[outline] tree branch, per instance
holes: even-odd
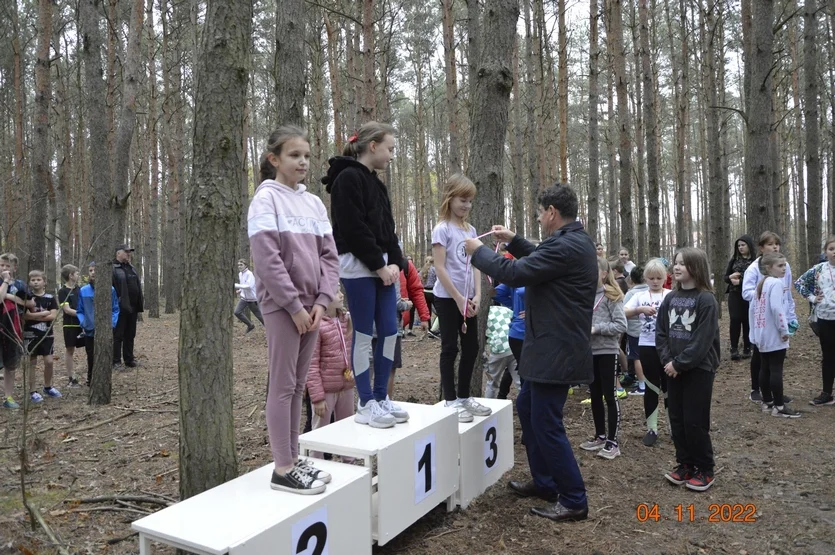
[[[315,6],[319,7],[329,12],[343,17],[352,21],[361,26],[362,22],[354,17],[350,15],[340,11],[316,2],[312,0],[305,0],[306,3]]]

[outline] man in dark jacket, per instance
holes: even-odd
[[[517,408],[525,440],[532,482],[510,482],[510,487],[520,495],[539,497],[554,503],[543,508],[532,508],[532,513],[558,522],[587,519],[588,507],[585,486],[563,424],[563,409],[571,384],[591,383],[593,379],[592,355],[590,345],[593,307],[598,281],[598,269],[595,245],[577,220],[578,198],[569,186],[557,184],[539,194],[539,219],[545,239],[536,246],[501,226],[493,226],[496,241],[508,242],[508,250],[517,260],[502,257],[472,238],[466,242],[466,251],[472,255],[472,265],[497,280],[512,287],[526,287],[525,304],[526,331],[519,369],[524,382],[517,399]]]
[[[135,269],[131,264],[131,259],[134,249],[125,244],[116,247],[116,259],[113,263],[112,283],[119,297],[120,312],[114,335],[113,363],[117,368],[121,366],[123,357],[125,366],[130,367],[138,366],[134,356],[134,343],[138,318],[138,314],[144,311],[143,298],[140,279]]]

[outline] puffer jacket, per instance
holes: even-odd
[[[350,368],[351,354],[351,337],[348,332],[348,318],[344,316],[340,318],[324,317],[320,324],[318,340],[311,361],[307,381],[307,386],[312,403],[324,401],[326,393],[335,393],[354,387],[353,379],[348,380],[344,376],[344,371]]]

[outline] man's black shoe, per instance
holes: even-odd
[[[138,362],[134,360],[130,361],[125,362],[125,366],[131,368],[135,368],[140,366]]]
[[[579,521],[586,520],[588,516],[588,507],[580,509],[568,509],[557,502],[552,505],[541,508],[534,507],[530,510],[532,514],[546,518],[556,522],[575,521]]]
[[[527,482],[515,481],[509,482],[509,488],[522,497],[537,497],[551,503],[556,503],[558,498],[558,494],[554,492],[548,492],[541,489],[532,480]]]

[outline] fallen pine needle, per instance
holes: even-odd
[[[126,417],[134,413],[133,411],[124,413],[103,421],[87,426],[73,430],[77,433],[90,430],[113,422]]]
[[[425,538],[426,540],[439,538],[445,535],[461,531],[467,528],[465,527],[458,527],[460,528],[456,528],[449,530],[445,531],[436,535]]]

